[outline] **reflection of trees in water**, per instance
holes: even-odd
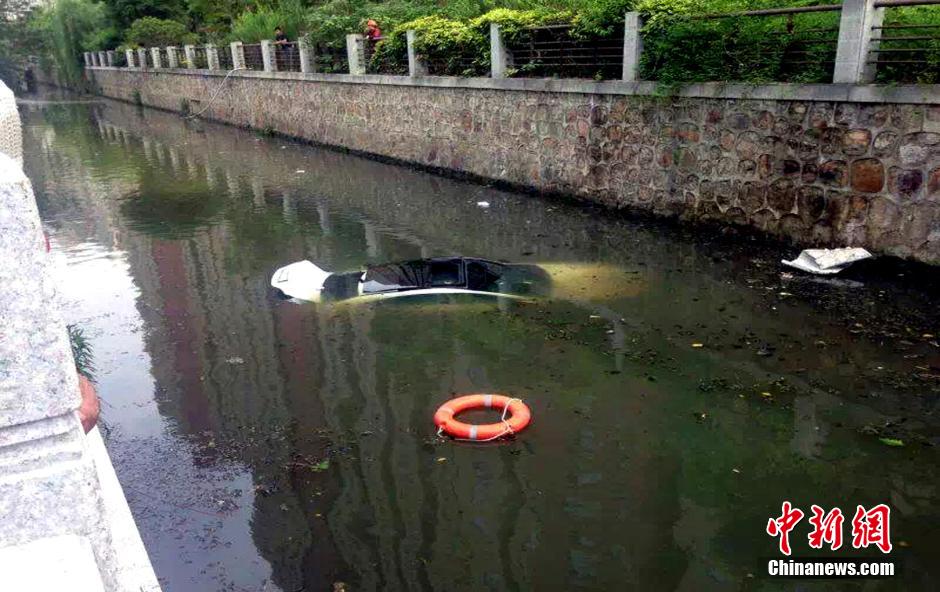
[[[833,464],[808,461],[785,445],[793,435],[794,410],[719,393],[705,400],[690,387],[692,372],[708,376],[718,365],[678,351],[661,328],[701,322],[702,314],[664,295],[693,290],[706,301],[721,302],[732,291],[723,283],[736,269],[672,278],[661,267],[714,268],[695,246],[603,218],[552,213],[539,202],[514,201],[512,211],[476,209],[474,196],[441,197],[455,190],[451,182],[339,154],[280,149],[276,141],[242,147],[246,133],[219,127],[207,133],[182,125],[175,116],[115,106],[107,108],[103,142],[79,135],[74,155],[89,149],[109,151],[111,161],[86,178],[44,181],[132,187],[154,199],[136,217],[115,209],[116,201],[80,205],[119,228],[138,286],[161,412],[185,435],[198,442],[205,430],[234,439],[249,426],[261,432],[285,425],[289,437],[239,449],[237,458],[251,468],[257,492],[252,527],[255,544],[275,568],[274,581],[286,589],[317,588],[332,580],[354,581],[362,588],[546,589],[613,585],[695,586],[747,570],[767,514],[761,501],[786,489],[805,498],[857,486],[853,477],[834,487]],[[577,328],[575,338],[559,338],[560,327],[577,324],[587,311],[556,304],[499,312],[384,304],[375,308],[338,308],[332,313],[270,300],[266,281],[273,266],[308,256],[336,271],[375,261],[433,254],[511,255],[525,251],[537,258],[654,261],[661,287],[618,308],[645,311],[629,325],[627,346],[677,357],[665,368],[632,356],[615,376],[603,332]],[[539,405],[533,431],[512,444],[486,448],[428,445],[431,412],[451,391],[491,387],[525,396]],[[168,188],[179,181],[192,199],[209,198],[202,222],[174,235],[137,222],[162,219],[175,231],[193,217],[158,210]],[[316,459],[324,453],[323,427],[341,447],[327,473],[282,468],[297,454]],[[903,469],[888,467],[895,488],[918,504],[931,499],[909,484]],[[838,460],[840,475],[864,474],[871,462],[862,457]],[[293,176],[299,167],[315,180],[316,194]],[[689,417],[706,403],[711,423],[699,424]],[[742,315],[747,323],[778,327],[779,321]],[[861,497],[883,498],[881,484],[871,483]],[[749,365],[740,372],[745,384],[760,372]],[[45,167],[58,166],[61,155],[50,149]],[[731,478],[741,466],[757,475]],[[643,378],[651,370],[659,376],[654,384]],[[243,357],[244,364],[227,364],[231,356]],[[223,178],[229,195],[218,200]],[[460,185],[460,192],[490,191]],[[751,305],[734,294],[742,311]]]

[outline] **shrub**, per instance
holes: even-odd
[[[305,28],[306,10],[299,0],[283,0],[273,7],[262,7],[253,12],[244,12],[234,21],[229,39],[231,41],[241,41],[245,43],[256,43],[266,39],[274,39],[274,29],[280,26],[289,39],[294,41],[302,34]]]
[[[125,42],[126,46],[159,47],[171,46],[195,43],[197,39],[196,35],[188,31],[183,24],[175,21],[160,19],[152,17],[144,17],[134,21],[126,33]]]

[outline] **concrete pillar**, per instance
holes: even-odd
[[[186,68],[190,69],[194,69],[196,65],[195,62],[195,49],[194,45],[184,45],[184,54],[186,62]]]
[[[98,58],[98,65],[103,67],[107,65],[106,52],[102,50],[102,51],[97,52]]]
[[[126,68],[135,68],[135,52],[130,49],[125,50],[126,62]]]
[[[230,50],[232,59],[233,69],[246,69],[243,43],[239,41],[230,43]]]
[[[833,83],[867,83],[873,81],[875,74],[875,64],[867,64],[871,50],[872,27],[880,26],[884,17],[884,8],[874,8],[875,0],[843,0],[841,14],[835,68],[834,66]]]
[[[507,49],[504,44],[500,26],[495,23],[490,23],[490,30],[491,70],[491,78],[505,78],[507,75],[507,70],[512,64],[512,58],[511,54]]]
[[[89,52],[90,64],[92,67],[96,67],[98,65],[97,62],[97,57],[96,52]]]
[[[153,65],[153,68],[161,68],[163,67],[160,50],[161,49],[157,47],[153,47],[155,48],[150,48],[151,57]]]
[[[79,421],[79,408],[82,397],[79,382],[60,305],[62,278],[57,272],[53,256],[48,254],[33,190],[14,153],[17,147],[6,142],[20,136],[20,123],[11,91],[0,81],[0,120],[4,125],[0,148],[0,210],[3,214],[0,236],[0,361],[0,506],[3,516],[0,526],[0,565],[4,590],[82,590],[159,592],[159,586],[97,430],[86,433]]]
[[[302,73],[311,73],[316,71],[315,49],[302,37],[297,41],[297,46],[299,54],[300,67]]]
[[[167,67],[173,69],[179,68],[179,63],[178,48],[174,46],[169,46],[171,47],[166,47],[167,59]]]
[[[629,12],[625,14],[622,80],[630,82],[639,80],[639,68],[642,51],[642,38],[641,33],[643,24],[641,16],[639,12]]]
[[[89,67],[92,65],[90,56],[90,52],[84,52],[83,54],[85,67]]]
[[[416,30],[406,30],[407,51],[409,70],[409,76],[413,77],[418,76],[426,76],[428,72],[426,65],[422,59],[418,55],[415,50]]]
[[[147,67],[147,60],[146,56],[147,50],[143,48],[139,48],[137,51],[138,57],[138,67],[142,69]]]
[[[360,34],[348,34],[346,38],[347,54],[349,70],[349,74],[356,75],[363,75],[366,73],[365,56],[365,36]]]
[[[207,57],[207,66],[209,70],[220,70],[220,62],[219,58],[218,49],[214,44],[206,44],[205,48]]]
[[[106,60],[106,65],[109,67],[114,67],[115,53],[112,49],[105,52]]]
[[[277,70],[277,66],[275,54],[275,49],[272,40],[261,40],[261,47],[264,72],[273,72]]]

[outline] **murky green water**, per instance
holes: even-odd
[[[783,274],[778,259],[794,249],[637,222],[236,130],[116,103],[24,106],[27,166],[55,252],[64,258],[66,315],[86,330],[95,348],[109,450],[165,590],[330,590],[340,581],[350,590],[611,590],[938,589],[938,401],[940,382],[936,288],[912,277],[925,271],[890,262],[859,267],[834,283]],[[304,258],[335,271],[392,260],[452,254],[516,261],[590,264],[549,301],[514,303],[464,298],[327,306],[279,301],[267,286],[274,268]],[[851,550],[851,519],[856,505],[889,504],[898,578],[870,582],[768,580],[765,560],[780,555],[764,528],[786,499],[808,512],[812,503],[846,512],[845,545],[831,557],[883,556],[877,549]],[[431,420],[436,407],[456,393],[501,392],[525,399],[535,416],[532,426],[512,442],[480,446],[438,440]],[[807,516],[790,535],[795,556],[809,556]],[[902,438],[904,447],[885,446],[879,437]]]

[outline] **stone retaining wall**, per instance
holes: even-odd
[[[394,77],[308,75],[281,73],[237,73],[228,77],[203,71],[93,68],[86,72],[103,95],[169,110],[203,112],[204,117],[429,166],[443,168],[552,193],[570,194],[615,208],[632,208],[682,219],[748,226],[807,245],[851,245],[934,263],[940,262],[940,108],[935,87],[888,88],[843,86],[702,87],[675,97],[654,96],[649,86],[569,81],[472,80]]]

